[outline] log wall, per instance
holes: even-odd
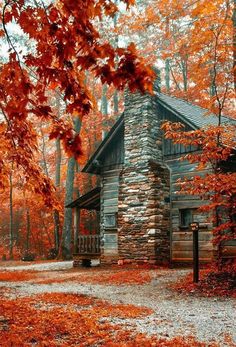
[[[101,258],[102,262],[116,262],[118,257],[118,247],[117,224],[118,202],[118,197],[119,177],[121,166],[119,169],[119,165],[116,165],[116,169],[104,171],[102,175],[101,186],[101,209],[100,213],[101,223],[100,225],[101,229],[101,236],[102,240],[101,249],[102,256]]]
[[[199,207],[207,203],[207,201],[203,201],[195,196],[187,195],[180,195],[178,184],[176,183],[177,179],[181,179],[193,177],[195,175],[204,175],[209,171],[206,169],[199,172],[196,168],[196,164],[191,164],[186,161],[180,161],[179,158],[172,158],[165,161],[169,168],[171,173],[170,192],[171,190],[171,213],[170,217],[171,221],[171,258],[172,262],[188,262],[192,261],[193,254],[192,250],[193,246],[192,239],[192,232],[187,226],[181,226],[181,211],[188,209],[192,209],[192,222],[199,222],[200,229],[199,230],[199,253],[201,261],[209,261],[213,258],[212,230],[212,224],[209,215],[198,211]]]

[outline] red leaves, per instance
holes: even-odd
[[[50,106],[42,105],[40,105],[36,107],[32,110],[33,113],[39,117],[45,118],[48,119],[48,118],[51,114],[52,111]]]
[[[13,17],[13,16],[12,12],[8,11],[9,12],[5,12],[4,17],[4,23],[6,24],[12,21]]]
[[[71,138],[67,137],[64,142],[65,148],[65,150],[69,156],[74,156],[76,160],[77,159],[78,159],[83,152],[82,153],[81,143],[81,139],[79,134],[76,134],[75,136]]]
[[[32,7],[28,7],[24,10],[20,12],[19,18],[17,20],[18,23],[21,27],[24,32],[28,34],[32,38],[37,38],[39,34],[40,33],[38,33],[41,28],[41,26],[44,21],[45,16],[45,12],[41,9],[40,8],[36,9],[33,9]],[[41,18],[40,22],[38,19],[41,17]]]
[[[65,347],[74,346],[93,346],[97,345],[107,347],[137,347],[141,346],[148,347],[195,347],[216,346],[208,342],[207,344],[196,341],[194,337],[188,337],[160,338],[154,335],[150,337],[138,332],[135,328],[136,318],[139,318],[139,326],[141,318],[145,318],[154,312],[150,309],[146,307],[124,304],[114,304],[92,297],[83,295],[62,293],[51,293],[51,292],[27,297],[18,297],[17,300],[9,299],[2,295],[0,299],[1,313],[0,327],[1,333],[1,340],[4,345],[22,346],[36,344],[40,345],[61,346]],[[127,330],[124,324],[118,324],[116,318],[122,319],[124,323],[127,318],[130,326]],[[41,272],[46,277],[48,273]],[[134,326],[132,326],[132,320],[134,320]],[[65,277],[69,277],[67,272]],[[80,273],[76,275],[80,278]],[[64,275],[60,272],[60,276]]]
[[[76,134],[72,127],[73,126],[68,123],[64,123],[60,120],[57,120],[54,125],[50,133],[49,139],[55,139],[57,138],[62,140],[64,145],[65,150],[66,152],[70,157],[74,155],[75,159],[79,158],[82,153],[81,143],[81,139],[79,134]]]
[[[127,84],[132,91],[138,89],[142,91],[151,90],[152,72],[137,55],[134,45],[130,45],[127,49],[114,49],[111,44],[101,42],[94,18],[100,18],[105,14],[112,17],[118,8],[113,1],[98,0],[78,1],[61,0],[54,3],[45,8],[42,4],[26,6],[23,0],[10,2],[5,6],[4,20],[6,24],[14,20],[35,44],[35,49],[25,56],[23,64],[17,60],[21,59],[10,43],[10,61],[1,66],[0,83],[0,106],[5,114],[5,120],[8,126],[6,138],[10,140],[11,152],[10,157],[18,167],[23,169],[27,183],[30,188],[35,184],[34,191],[45,195],[45,201],[50,204],[49,197],[53,190],[50,180],[44,179],[36,160],[37,140],[33,124],[37,124],[38,120],[48,122],[47,126],[51,129],[50,138],[61,138],[67,155],[79,158],[82,154],[80,137],[73,129],[73,125],[67,122],[68,114],[72,115],[76,114],[80,119],[91,111],[93,98],[86,83],[86,71],[92,72],[105,83],[112,84],[118,89],[124,89]],[[66,105],[66,114],[57,122],[49,104],[48,89],[56,87]],[[128,5],[133,4],[131,0],[123,1]],[[4,157],[3,167],[6,162]],[[25,131],[27,127],[27,135]]]
[[[196,163],[198,171],[208,169],[200,175],[195,174],[192,178],[185,178],[177,182],[180,187],[180,194],[187,194],[199,196],[206,201],[206,205],[201,208],[202,211],[211,212],[213,216],[212,220],[215,226],[214,231],[214,243],[218,245],[225,239],[232,239],[236,238],[236,224],[235,220],[236,202],[236,174],[234,169],[227,169],[227,162],[231,156],[235,155],[234,151],[236,147],[235,138],[235,125],[210,126],[202,129],[191,131],[182,131],[183,126],[179,123],[166,122],[161,126],[165,133],[165,137],[172,140],[174,144],[181,144],[185,146],[191,145],[196,147],[196,151],[187,154],[182,157],[183,160],[187,160],[191,163]],[[224,212],[219,213],[220,209]]]
[[[150,282],[152,278],[150,273],[147,269],[146,271],[137,269],[118,270],[118,271],[112,268],[112,270],[106,272],[104,271],[97,274],[96,273],[88,274],[81,274],[78,279],[78,275],[70,274],[72,275],[64,278],[50,278],[46,280],[40,280],[39,282],[44,284],[53,283],[57,283],[64,282],[70,279],[70,281],[75,281],[81,283],[103,284],[105,283],[111,285],[141,285]]]
[[[218,271],[213,268],[206,269],[200,271],[200,281],[198,284],[194,284],[192,279],[194,275],[189,274],[176,283],[169,286],[173,289],[186,294],[194,294],[207,297],[217,296],[220,297],[232,297],[236,298],[236,267],[231,266],[224,271]]]
[[[59,13],[57,9],[55,8],[51,8],[49,12],[49,19],[52,23],[52,25],[56,26],[54,25],[57,25],[53,22],[56,22],[57,21],[59,17]]]
[[[32,280],[30,279],[36,278],[37,274],[37,272],[29,271],[28,272],[24,271],[6,271],[4,272],[0,272],[0,281],[12,282],[25,281]]]
[[[104,3],[105,14],[108,16],[109,16],[113,17],[117,11],[118,9],[118,8],[114,3],[110,2],[111,3]]]

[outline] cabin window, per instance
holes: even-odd
[[[180,212],[180,227],[184,228],[188,228],[190,223],[194,222],[193,221],[193,209],[181,209]]]
[[[113,214],[104,214],[104,227],[107,228],[115,228],[117,225],[117,217],[116,213],[111,213]]]

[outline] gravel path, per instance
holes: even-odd
[[[171,282],[175,281],[185,275],[189,270],[175,270],[162,270],[161,276],[156,276],[151,283],[143,285],[129,285],[115,286],[107,285],[81,284],[73,282],[55,283],[46,285],[42,284],[18,282],[16,283],[4,282],[0,283],[0,286],[10,287],[15,289],[17,295],[27,296],[38,293],[51,292],[55,292],[76,293],[89,295],[107,300],[114,303],[124,303],[144,306],[154,309],[154,314],[143,319],[122,319],[113,318],[111,323],[115,323],[123,324],[127,327],[136,325],[137,330],[150,335],[154,334],[163,337],[173,337],[178,335],[185,336],[194,335],[198,340],[207,342],[214,341],[220,343],[220,346],[230,346],[224,341],[225,334],[231,334],[236,347],[236,300],[228,298],[205,298],[178,294],[165,287]],[[40,270],[64,269],[71,266],[71,262],[43,264],[36,264],[31,266],[27,266],[27,269]],[[17,269],[22,270],[23,268],[18,266]]]
[[[5,263],[5,265],[0,266],[0,271],[5,271],[3,270],[12,271],[32,270],[35,271],[41,271],[60,270],[64,270],[71,269],[72,267],[73,262],[71,261],[62,261],[58,262],[51,262],[35,263],[35,264],[31,262],[30,263],[26,263],[23,265],[8,265],[8,263]]]

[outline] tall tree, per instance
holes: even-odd
[[[233,65],[234,83],[234,88],[236,93],[236,0],[233,0],[234,5],[233,10],[232,20],[233,24]]]
[[[216,82],[219,87],[218,94],[221,99],[225,99],[224,106],[225,112],[233,114],[235,93],[234,89],[235,67],[235,0],[193,1],[185,0],[180,2],[175,0],[166,1],[160,0],[152,1],[141,1],[132,13],[120,19],[119,27],[122,34],[132,37],[147,61],[165,67],[164,74],[169,77],[166,83],[166,90],[177,96],[185,98],[217,112],[218,106],[215,102],[215,95],[212,88],[213,74],[217,75]]]
[[[68,0],[62,0],[45,5],[42,1],[36,5],[29,0],[13,1],[5,0],[1,9],[2,30],[0,35],[4,36],[9,46],[9,60],[1,66],[0,83],[1,87],[0,96],[0,109],[5,118],[11,138],[17,154],[13,159],[16,164],[21,166],[26,174],[30,173],[31,179],[41,183],[37,191],[45,196],[45,202],[49,203],[49,193],[53,189],[51,184],[42,174],[34,159],[34,152],[37,147],[37,136],[30,118],[35,117],[41,120],[46,121],[51,125],[50,138],[60,138],[67,153],[76,158],[81,154],[81,147],[79,135],[74,132],[73,127],[64,115],[60,120],[52,113],[51,108],[48,104],[47,87],[56,86],[67,104],[66,109],[67,113],[81,117],[89,113],[92,107],[90,92],[84,83],[86,70],[91,70],[95,76],[100,77],[103,83],[112,84],[119,89],[123,89],[127,84],[131,90],[137,89],[144,90],[151,87],[151,71],[137,56],[135,49],[131,46],[126,49],[115,49],[110,44],[101,42],[99,33],[94,24],[102,15],[113,16],[117,9],[113,2],[102,0],[98,1],[92,0],[86,1],[86,7],[83,0],[72,2]],[[32,52],[23,57],[14,44],[9,30],[11,22],[15,22],[34,44],[35,48]],[[128,5],[133,1],[127,0],[122,0]],[[118,64],[115,63],[115,56],[119,59]]]
[[[70,259],[71,257],[72,243],[71,245],[72,237],[72,229],[73,223],[72,214],[72,210],[71,208],[67,208],[65,207],[64,214],[64,219],[62,235],[62,246],[61,244],[62,251],[62,255],[63,259]],[[72,158],[69,158],[67,168],[66,185],[65,206],[68,204],[73,200],[74,186],[75,171],[76,165],[76,161],[74,157],[70,157]],[[80,133],[81,126],[81,122],[78,118],[74,120],[74,127],[76,134]]]
[[[61,157],[62,159],[61,152],[61,146],[60,139],[56,139],[56,158],[55,177],[55,185],[57,190],[61,189],[60,188],[61,182]],[[54,212],[53,216],[54,220],[54,243],[55,255],[58,255],[60,243],[60,214],[59,209],[55,209]]]
[[[14,221],[13,220],[13,164],[12,166],[9,175],[9,211],[10,209],[9,220],[9,258],[12,259],[13,259],[13,246],[14,240],[13,225]]]

